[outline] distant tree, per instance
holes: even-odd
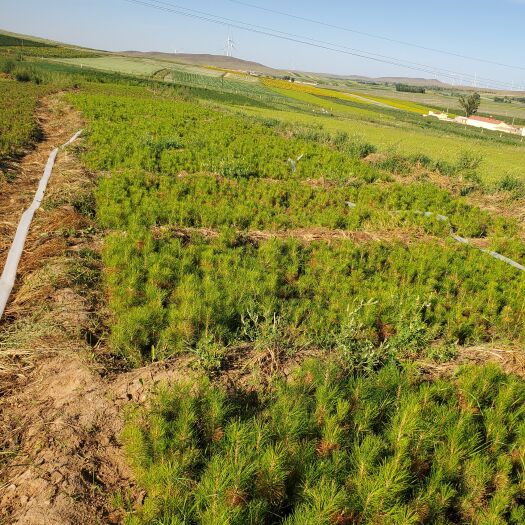
[[[395,85],[396,91],[401,92],[418,93],[422,93],[423,95],[426,91],[424,87],[398,83],[396,84]]]
[[[466,116],[469,117],[477,112],[479,108],[480,102],[480,96],[477,92],[470,95],[461,95],[459,98],[459,102],[460,106],[464,109]]]

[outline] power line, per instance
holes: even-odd
[[[456,82],[459,75],[455,72],[447,69],[436,67],[431,67],[420,63],[392,57],[346,46],[291,33],[281,31],[266,27],[219,16],[189,8],[161,0],[149,0],[149,1],[200,15],[210,16],[216,19],[224,21],[229,24],[242,24],[249,27],[300,39],[306,39],[311,42],[339,48],[355,53],[364,54],[370,58],[374,57],[387,60],[387,63],[403,67],[414,66],[419,68],[415,70],[435,75],[444,75]],[[480,77],[480,80],[505,88],[507,84],[496,80]],[[461,74],[465,77],[475,83],[477,81],[477,77],[467,74]]]
[[[499,66],[517,70],[525,71],[525,67],[517,66],[481,58],[448,51],[412,43],[376,34],[366,32],[325,22],[320,21],[297,15],[253,4],[239,0],[229,0],[230,2],[270,13],[277,14],[298,20],[304,21],[331,28],[353,33],[407,46],[443,54],[460,58]]]
[[[394,58],[374,54],[364,51],[356,50],[328,42],[315,40],[308,37],[293,34],[222,17],[202,11],[198,11],[159,0],[123,0],[127,2],[163,11],[172,13],[229,27],[234,27],[245,31],[273,37],[330,51],[387,64],[434,75],[439,74],[454,81],[460,76],[473,78],[472,76],[438,68],[432,68],[421,64],[411,65]],[[494,84],[492,86],[507,87],[507,83],[491,79],[483,79],[478,77],[478,80],[482,80],[487,84]]]

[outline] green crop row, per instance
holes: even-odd
[[[372,229],[389,229],[406,226],[418,226],[428,233],[448,234],[451,224],[458,233],[466,237],[483,237],[497,233],[509,235],[514,232],[515,224],[502,218],[493,218],[487,213],[468,205],[460,199],[453,199],[447,192],[427,183],[404,185],[397,183],[377,185],[361,183],[331,187],[315,186],[293,179],[272,182],[258,178],[225,178],[206,175],[187,175],[180,177],[157,175],[140,171],[121,171],[101,180],[98,193],[99,217],[104,227],[125,229],[131,224],[146,226],[175,225],[191,227],[282,230],[293,228],[320,227],[353,230]],[[436,215],[424,216],[420,211],[428,211],[449,216],[451,222],[438,220]]]
[[[296,370],[289,382],[274,382],[269,393],[241,390],[232,393],[203,381],[177,385],[160,391],[147,410],[135,411],[124,432],[127,452],[146,496],[139,509],[129,512],[125,524],[134,525],[158,523],[211,525],[280,524],[287,525],[380,524],[388,525],[435,524],[519,525],[525,522],[525,383],[489,367],[462,369],[455,379],[423,382],[413,373],[388,366],[376,374],[356,378],[337,366],[310,362]]]
[[[22,46],[18,46],[0,47],[1,53],[7,57],[15,58],[16,57],[23,57],[54,58],[87,58],[97,56],[95,52],[90,52],[72,48],[53,46],[35,46],[26,45]]]

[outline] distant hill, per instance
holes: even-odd
[[[451,87],[451,85],[440,81],[436,79],[415,78],[409,77],[379,77],[372,80],[379,82],[398,83],[405,83],[413,85],[422,86],[428,86]]]
[[[326,73],[316,73],[308,72],[308,73],[299,71],[293,72],[292,70],[291,74],[295,73],[302,75],[306,75],[313,78],[315,77],[328,79],[347,80],[365,82],[390,83],[402,83],[419,86],[426,86],[453,87],[450,85],[442,82],[436,79],[417,78],[407,77],[371,77],[359,75],[341,75]]]
[[[173,61],[178,63],[201,66],[208,65],[228,69],[248,71],[254,71],[265,74],[279,76],[285,74],[292,74],[307,75],[314,78],[317,77],[385,83],[404,83],[421,86],[433,86],[448,87],[448,85],[436,79],[415,78],[405,77],[378,77],[378,78],[356,75],[337,75],[326,73],[319,73],[296,71],[281,70],[269,67],[262,64],[233,57],[229,57],[221,55],[205,54],[176,53],[124,51],[118,54],[127,56],[149,58],[154,58]]]
[[[281,76],[290,75],[305,76],[312,80],[321,79],[351,80],[365,82],[390,83],[402,83],[427,87],[435,86],[448,88],[452,87],[466,91],[472,91],[476,88],[464,86],[460,87],[444,83],[436,79],[401,77],[372,77],[357,75],[341,75],[325,73],[297,71],[273,68],[256,62],[221,55],[207,54],[176,53],[131,51],[113,52],[87,48],[73,44],[67,44],[47,39],[15,33],[0,29],[0,35],[23,39],[53,46],[57,46],[101,54],[114,54],[132,57],[138,57],[167,60],[186,65],[205,66],[213,66],[226,69],[253,71],[267,75]],[[510,96],[516,96],[525,95],[524,92],[478,88],[477,89],[485,92],[506,94]]]
[[[118,53],[122,55],[134,57],[153,58],[172,61],[178,63],[190,65],[205,66],[211,66],[228,69],[248,71],[254,71],[265,74],[272,75],[280,75],[282,71],[271,68],[259,63],[245,60],[233,57],[229,57],[221,55],[205,54],[174,53],[154,52],[126,51]]]

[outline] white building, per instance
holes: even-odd
[[[466,119],[466,124],[475,127],[486,129],[493,131],[497,131],[507,133],[520,134],[520,129],[516,127],[499,120],[491,118],[473,115]]]

